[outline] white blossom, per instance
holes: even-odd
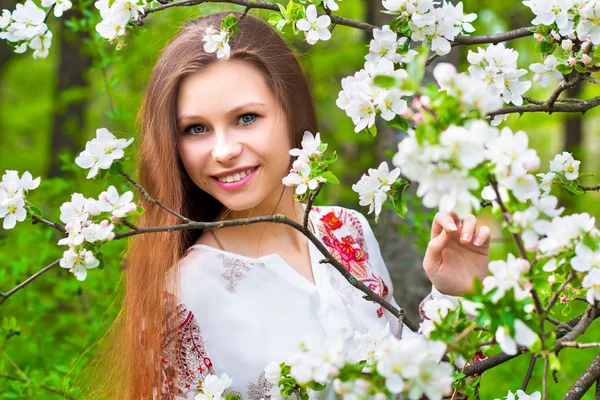
[[[542,87],[546,87],[549,85],[552,78],[559,80],[562,79],[562,75],[556,68],[558,64],[558,61],[554,55],[550,55],[545,58],[543,65],[542,63],[535,63],[530,65],[529,69],[535,73],[533,81],[535,82],[539,82]]]
[[[541,195],[544,196],[548,195],[550,193],[553,181],[556,176],[556,174],[552,172],[547,172],[549,173],[542,173],[535,175],[538,176],[541,180],[540,184],[539,182],[539,187],[542,192]]]
[[[0,190],[0,218],[4,218],[3,224],[3,228],[7,230],[14,228],[17,222],[21,222],[25,220],[26,216],[25,203],[23,197],[19,196],[8,197],[5,192]]]
[[[573,180],[577,179],[579,175],[579,171],[580,161],[574,159],[571,153],[567,152],[563,152],[562,154],[557,154],[551,162],[550,160],[550,170],[553,172],[563,172],[568,180]]]
[[[555,217],[550,221],[546,221],[540,220],[538,228],[541,234],[547,235],[538,242],[538,249],[543,255],[550,256],[554,256],[565,250],[572,248],[583,236],[586,232],[590,232],[594,229],[595,219],[585,212],[580,214],[573,214],[561,217]]]
[[[550,26],[555,23],[559,29],[560,35],[567,36],[574,31],[573,19],[574,15],[568,12],[573,8],[573,0],[528,0],[523,2],[523,4],[530,8],[536,17],[530,22],[535,25],[543,25]]]
[[[65,251],[60,261],[60,266],[63,268],[69,269],[69,272],[73,273],[78,280],[83,281],[87,275],[87,270],[95,268],[99,265],[99,261],[95,257],[91,251],[84,249],[78,251],[70,250]]]
[[[327,384],[338,372],[345,362],[344,345],[345,338],[341,335],[332,335],[324,337],[317,334],[309,334],[302,344],[303,351],[293,354],[286,359],[286,364],[290,366],[290,375],[295,378],[298,383],[304,384],[312,380],[322,384]]]
[[[387,198],[387,193],[400,174],[400,169],[396,168],[390,172],[386,162],[382,162],[377,169],[371,168],[368,171],[368,175],[364,174],[356,184],[352,185],[352,189],[359,194],[360,202],[361,206],[369,206],[368,215],[374,211],[377,218],[381,211],[382,206]]]
[[[503,297],[506,291],[513,289],[514,293],[515,299],[520,300],[524,299],[528,294],[529,290],[522,287],[523,278],[521,274],[527,271],[531,267],[528,261],[520,258],[516,258],[513,254],[508,254],[507,261],[501,260],[491,261],[488,267],[491,275],[485,277],[483,281],[483,292],[487,293],[497,288],[497,290],[492,297],[492,301],[495,303]]]
[[[79,154],[75,161],[78,166],[85,169],[91,168],[86,178],[89,179],[95,177],[100,169],[109,169],[114,161],[121,159],[124,155],[123,149],[132,144],[133,138],[128,140],[124,139],[118,139],[109,131],[105,128],[96,129],[96,137],[86,143],[85,150]]]
[[[130,190],[120,195],[119,195],[115,187],[111,185],[107,190],[99,195],[99,199],[96,205],[103,212],[110,212],[114,218],[123,218],[128,214],[136,211],[137,207],[131,200],[133,199],[133,194]]]
[[[583,278],[582,283],[582,287],[589,289],[586,293],[586,299],[590,304],[594,304],[595,302],[600,301],[600,269],[594,268]]]
[[[310,44],[314,44],[319,40],[329,40],[331,37],[331,33],[328,28],[332,22],[328,15],[324,15],[318,16],[316,5],[312,4],[306,7],[306,17],[297,21],[296,26],[299,30],[304,31],[306,36],[306,41]]]
[[[507,326],[499,326],[495,335],[497,343],[499,344],[503,352],[509,355],[513,355],[517,354],[517,345],[520,345],[528,347],[533,345],[536,341],[538,337],[533,330],[526,325],[523,321],[516,319],[514,323],[515,336],[511,336],[510,332]]]
[[[418,331],[426,337],[429,337],[430,333],[435,329],[434,323],[439,322],[447,315],[449,311],[455,308],[454,304],[448,300],[443,298],[441,299],[430,299],[425,302],[422,309],[425,316],[427,318],[422,321]]]
[[[58,18],[62,16],[65,11],[67,11],[72,8],[72,2],[68,0],[42,0],[41,3],[42,7],[50,7],[54,4],[56,4],[54,10],[54,16]]]
[[[592,269],[600,269],[600,250],[596,250],[594,251],[584,244],[582,243],[578,243],[575,249],[576,256],[571,259],[571,265],[574,270],[580,272],[586,272]]]
[[[282,183],[286,186],[296,186],[295,194],[299,195],[303,195],[308,189],[313,190],[317,188],[320,179],[311,176],[312,170],[307,158],[300,157],[293,163],[293,167],[288,175],[282,179]]]
[[[416,50],[410,49],[404,54],[398,54],[398,48],[406,43],[408,39],[407,37],[401,37],[399,40],[396,33],[390,29],[389,25],[385,25],[380,29],[376,27],[373,31],[373,39],[370,41],[369,52],[365,57],[366,60],[376,63],[383,58],[385,58],[395,63],[410,63],[414,57],[418,53]]]
[[[223,396],[225,389],[229,388],[232,384],[232,380],[226,373],[222,373],[220,377],[211,374],[206,377],[202,383],[202,393],[196,395],[194,400],[220,400],[226,396]]]
[[[229,59],[231,50],[230,46],[228,42],[229,38],[229,32],[225,31],[221,31],[213,34],[208,34],[203,37],[203,40],[205,43],[203,47],[205,52],[210,53],[216,52],[217,58],[221,58],[225,60]]]
[[[60,220],[66,224],[76,221],[78,221],[82,223],[88,220],[90,216],[95,216],[100,214],[100,210],[97,205],[97,201],[94,199],[87,199],[81,194],[77,193],[73,193],[71,197],[71,201],[63,203],[60,208],[61,213]]]
[[[600,43],[600,2],[594,1],[587,1],[584,7],[579,10],[580,20],[576,30],[578,37],[582,41],[587,39],[588,35],[593,44],[596,45]]]
[[[299,157],[303,156],[307,158],[314,156],[319,157],[322,153],[322,143],[320,137],[320,133],[318,132],[313,136],[311,132],[305,130],[301,144],[301,149],[291,149],[289,152],[290,155]]]

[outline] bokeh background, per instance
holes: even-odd
[[[54,38],[48,59],[33,60],[30,52],[18,56],[4,41],[0,42],[0,170],[13,169],[42,177],[42,185],[28,196],[49,220],[58,220],[60,206],[75,191],[94,198],[111,183],[121,192],[134,189],[119,179],[101,182],[85,180],[86,172],[75,166],[74,157],[101,126],[121,137],[137,137],[135,117],[152,67],[161,49],[187,19],[223,9],[244,11],[241,7],[227,4],[203,4],[199,6],[169,9],[149,16],[135,35],[128,35],[127,45],[118,51],[95,35],[92,23],[79,19],[83,16],[99,19],[92,1],[82,1],[58,20],[48,19]],[[99,353],[98,343],[119,311],[123,286],[121,261],[126,242],[104,244],[105,270],[92,270],[83,283],[58,266],[0,305],[0,399],[42,399],[77,398],[91,360]],[[326,185],[316,204],[333,204],[358,209],[366,214],[351,187],[368,168],[390,160],[403,133],[381,125],[376,138],[355,134],[350,118],[335,105],[342,78],[362,68],[370,35],[346,26],[336,26],[332,40],[309,47],[300,36],[287,35],[311,83],[319,115],[322,139],[341,156],[333,168],[342,185]],[[414,195],[409,198],[409,213],[404,221],[387,208],[376,225],[370,218],[393,280],[395,298],[416,320],[418,303],[432,288],[420,266],[433,211],[422,208]],[[540,114],[511,115],[507,124],[514,130],[525,129],[542,160],[542,172],[555,154],[566,149],[582,160],[583,173],[600,170],[600,145],[599,110],[592,110],[584,115]],[[0,291],[7,291],[61,255],[58,231],[26,222],[9,231],[0,230]],[[464,0],[465,11],[480,14],[474,25],[478,35],[529,26],[534,15],[517,0],[498,1]],[[481,399],[494,399],[520,387],[530,359],[526,355],[485,373],[480,390]],[[597,353],[598,349],[566,349],[559,354],[562,367],[556,376],[558,383],[549,379],[549,399],[560,399]],[[381,0],[342,0],[338,15],[384,25],[390,17],[381,13]],[[571,212],[588,212],[600,218],[599,192],[576,197],[554,190]],[[515,250],[509,238],[502,233],[498,222],[485,212],[480,219],[493,228],[492,257],[500,258]],[[534,50],[535,38],[529,37],[507,43],[518,51],[521,69],[541,60]],[[466,70],[466,52],[478,46],[460,46],[442,59]],[[567,96],[585,98],[599,95],[597,88],[587,82],[568,91]],[[584,303],[557,309],[555,318],[566,321],[584,309]],[[527,391],[541,390],[542,365],[539,361]],[[535,85],[526,95],[542,100],[548,97],[552,88],[543,89]],[[597,327],[592,325],[581,341],[600,341]],[[14,10],[15,0],[0,0],[0,9]],[[123,165],[132,172],[136,149],[130,148],[131,159]],[[252,9],[250,13],[267,19],[270,11]],[[597,185],[600,175],[588,183]]]

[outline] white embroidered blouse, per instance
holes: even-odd
[[[329,334],[338,333],[351,337],[354,331],[365,332],[374,328],[383,328],[389,320],[391,333],[398,333],[398,320],[389,312],[376,303],[362,298],[364,293],[350,285],[332,265],[319,263],[324,258],[319,250],[309,241],[311,261],[315,284],[298,273],[276,253],[257,258],[246,257],[200,244],[191,246],[180,261],[181,286],[177,303],[180,345],[175,355],[183,367],[176,386],[173,382],[174,368],[162,359],[163,380],[160,399],[172,399],[176,396],[193,399],[199,382],[210,373],[219,375],[225,371],[233,381],[230,389],[246,400],[269,399],[268,391],[273,387],[265,378],[264,367],[272,361],[282,362],[299,349],[299,345],[309,333]],[[352,275],[397,307],[389,274],[381,255],[378,243],[365,217],[357,211],[340,207],[313,207],[309,215],[317,236],[335,258],[341,262]],[[429,296],[438,297],[445,296],[435,290]],[[327,397],[332,393],[321,393],[318,397]]]

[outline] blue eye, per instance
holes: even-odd
[[[204,133],[206,131],[197,131],[193,129],[198,128],[205,128],[203,125],[199,124],[190,124],[183,129],[183,132],[187,134],[196,135]]]
[[[186,126],[183,130],[183,134],[194,135],[199,135],[203,134],[207,131],[205,126],[201,124],[191,124]],[[240,125],[248,125],[253,123],[259,115],[254,113],[246,113],[238,116],[237,121],[239,121]],[[200,128],[203,130],[196,130],[196,128]]]
[[[251,123],[255,121],[258,116],[257,114],[252,113],[248,113],[240,116],[238,119],[243,121],[242,124],[246,125]],[[246,118],[249,117],[251,118]]]

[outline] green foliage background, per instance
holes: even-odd
[[[160,50],[184,22],[190,18],[221,9],[243,10],[237,6],[204,4],[196,7],[174,8],[146,17],[143,34],[129,35],[126,47],[118,51],[95,36],[81,47],[81,53],[94,56],[94,65],[87,73],[88,85],[57,92],[59,32],[66,33],[65,20],[70,18],[69,12],[60,20],[51,19],[50,27],[56,35],[48,59],[34,61],[29,53],[11,58],[0,74],[0,170],[31,171],[34,177],[42,176],[42,185],[29,196],[48,219],[58,220],[60,206],[75,191],[94,198],[111,183],[120,191],[134,190],[121,180],[86,181],[85,174],[74,165],[75,154],[51,154],[51,123],[59,110],[72,102],[87,100],[84,130],[70,133],[81,149],[101,126],[121,137],[136,136],[135,118],[149,74]],[[41,388],[42,384],[77,398],[87,365],[99,350],[94,344],[105,332],[118,312],[122,290],[121,262],[125,241],[103,245],[106,264],[105,270],[91,270],[85,282],[79,282],[65,270],[56,267],[0,305],[0,399],[51,398],[62,397]],[[357,198],[350,188],[367,169],[377,164],[372,137],[354,134],[352,122],[335,104],[342,77],[352,74],[363,66],[366,44],[364,32],[338,25],[331,41],[309,46],[298,37],[288,36],[312,85],[320,120],[322,137],[341,157],[333,169],[343,185],[325,187],[319,202],[359,208]],[[20,224],[12,231],[0,231],[0,290],[5,292],[60,256],[63,250],[56,243],[61,237],[47,226],[32,226],[29,222]],[[525,129],[543,161],[542,170],[546,170],[548,160],[563,149],[563,124],[568,114],[510,116],[509,124],[513,130]],[[493,2],[477,0],[465,0],[465,11],[479,13],[476,35],[527,26],[532,18],[529,10],[518,1]],[[481,399],[500,397],[519,388],[528,364],[528,357],[521,357],[483,375]],[[560,356],[563,367],[558,374],[558,385],[550,381],[549,399],[559,399],[590,362],[598,350],[564,349]],[[583,159],[582,171],[597,172],[600,166],[600,147],[597,110],[591,110],[584,117],[585,140],[578,155]],[[573,212],[589,212],[600,218],[597,192],[578,199],[561,194]],[[519,65],[525,67],[541,60],[533,51],[534,39],[529,37],[510,44],[520,52]],[[339,15],[354,19],[365,19],[367,2],[360,0],[343,0]],[[44,180],[52,159],[57,157],[63,160],[62,177]],[[492,250],[492,257],[505,257],[511,244],[495,232],[499,239]],[[541,389],[541,362],[529,386],[529,391]],[[546,99],[551,90],[535,87],[527,95],[537,99]],[[581,341],[600,341],[600,336],[592,325]],[[95,25],[71,24],[71,31],[80,36]],[[579,305],[554,317],[565,320],[584,309]],[[76,5],[98,19],[91,1]],[[598,90],[588,84],[581,96],[586,98],[598,95]],[[125,163],[125,169],[131,171],[136,152],[129,151],[133,158]],[[267,19],[269,11],[251,10]],[[461,48],[461,60],[466,61],[466,48]]]

